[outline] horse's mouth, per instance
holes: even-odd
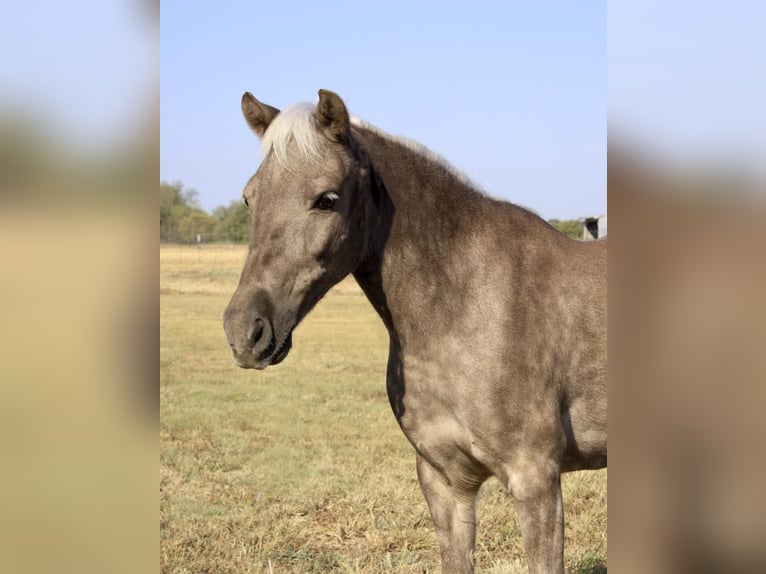
[[[276,365],[283,361],[288,355],[292,345],[292,328],[288,333],[287,337],[283,341],[273,354],[271,354],[271,358],[268,364],[271,365]]]
[[[290,351],[292,343],[292,327],[278,345],[276,335],[272,338],[269,344],[257,358],[255,369],[263,369],[269,366],[278,364],[284,360]]]
[[[251,369],[262,370],[270,366],[280,364],[287,356],[292,346],[292,329],[290,329],[287,334],[278,345],[276,337],[272,338],[266,349],[257,356],[248,353],[243,355],[233,352],[233,358],[236,365],[244,369]]]

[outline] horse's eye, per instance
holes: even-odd
[[[247,198],[243,196],[243,201],[246,206],[249,207],[249,202]]]
[[[316,210],[317,209],[324,211],[329,211],[333,209],[338,199],[338,195],[333,192],[325,192],[316,199],[313,206]]]

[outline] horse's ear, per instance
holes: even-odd
[[[262,137],[268,127],[275,117],[279,114],[279,110],[263,103],[259,101],[249,92],[245,92],[242,97],[241,106],[243,114],[249,126],[257,135]]]
[[[350,129],[350,119],[345,105],[339,96],[333,92],[321,88],[318,93],[319,97],[319,101],[316,108],[315,116],[317,127],[327,135],[331,140],[340,142],[347,140]]]

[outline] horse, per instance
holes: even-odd
[[[607,240],[579,241],[566,237],[528,209],[489,197],[437,154],[410,140],[392,135],[349,114],[343,99],[329,90],[319,90],[317,104],[299,103],[281,111],[245,92],[240,105],[249,127],[260,137],[262,161],[242,192],[252,216],[252,235],[239,283],[223,315],[224,329],[235,363],[242,368],[262,369],[282,362],[291,350],[293,330],[332,286],[352,274],[389,332],[386,390],[394,416],[415,451],[417,476],[435,527],[444,573],[473,573],[477,492],[484,481],[494,475],[515,500],[529,572],[563,573],[564,520],[560,476],[564,472],[607,466]]]

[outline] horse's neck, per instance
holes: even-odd
[[[455,265],[455,248],[466,236],[481,232],[482,216],[487,213],[487,203],[492,201],[475,190],[457,172],[430,156],[427,151],[374,132],[365,130],[358,134],[374,170],[373,185],[378,186],[377,195],[381,198],[371,238],[369,254],[353,275],[389,329],[394,329],[395,318],[391,312],[390,297],[401,293],[391,293],[392,286],[401,291],[406,285],[445,284],[451,266]]]
[[[450,212],[446,207],[459,202],[465,207],[475,204],[482,204],[488,200],[469,179],[437,154],[411,140],[388,135],[371,127],[358,128],[356,133],[384,184],[400,212],[406,209],[407,215],[418,212],[417,206],[432,205],[437,209],[421,224],[426,224],[430,221],[441,221],[463,217],[460,211]],[[446,205],[444,209],[439,209],[439,205]]]

